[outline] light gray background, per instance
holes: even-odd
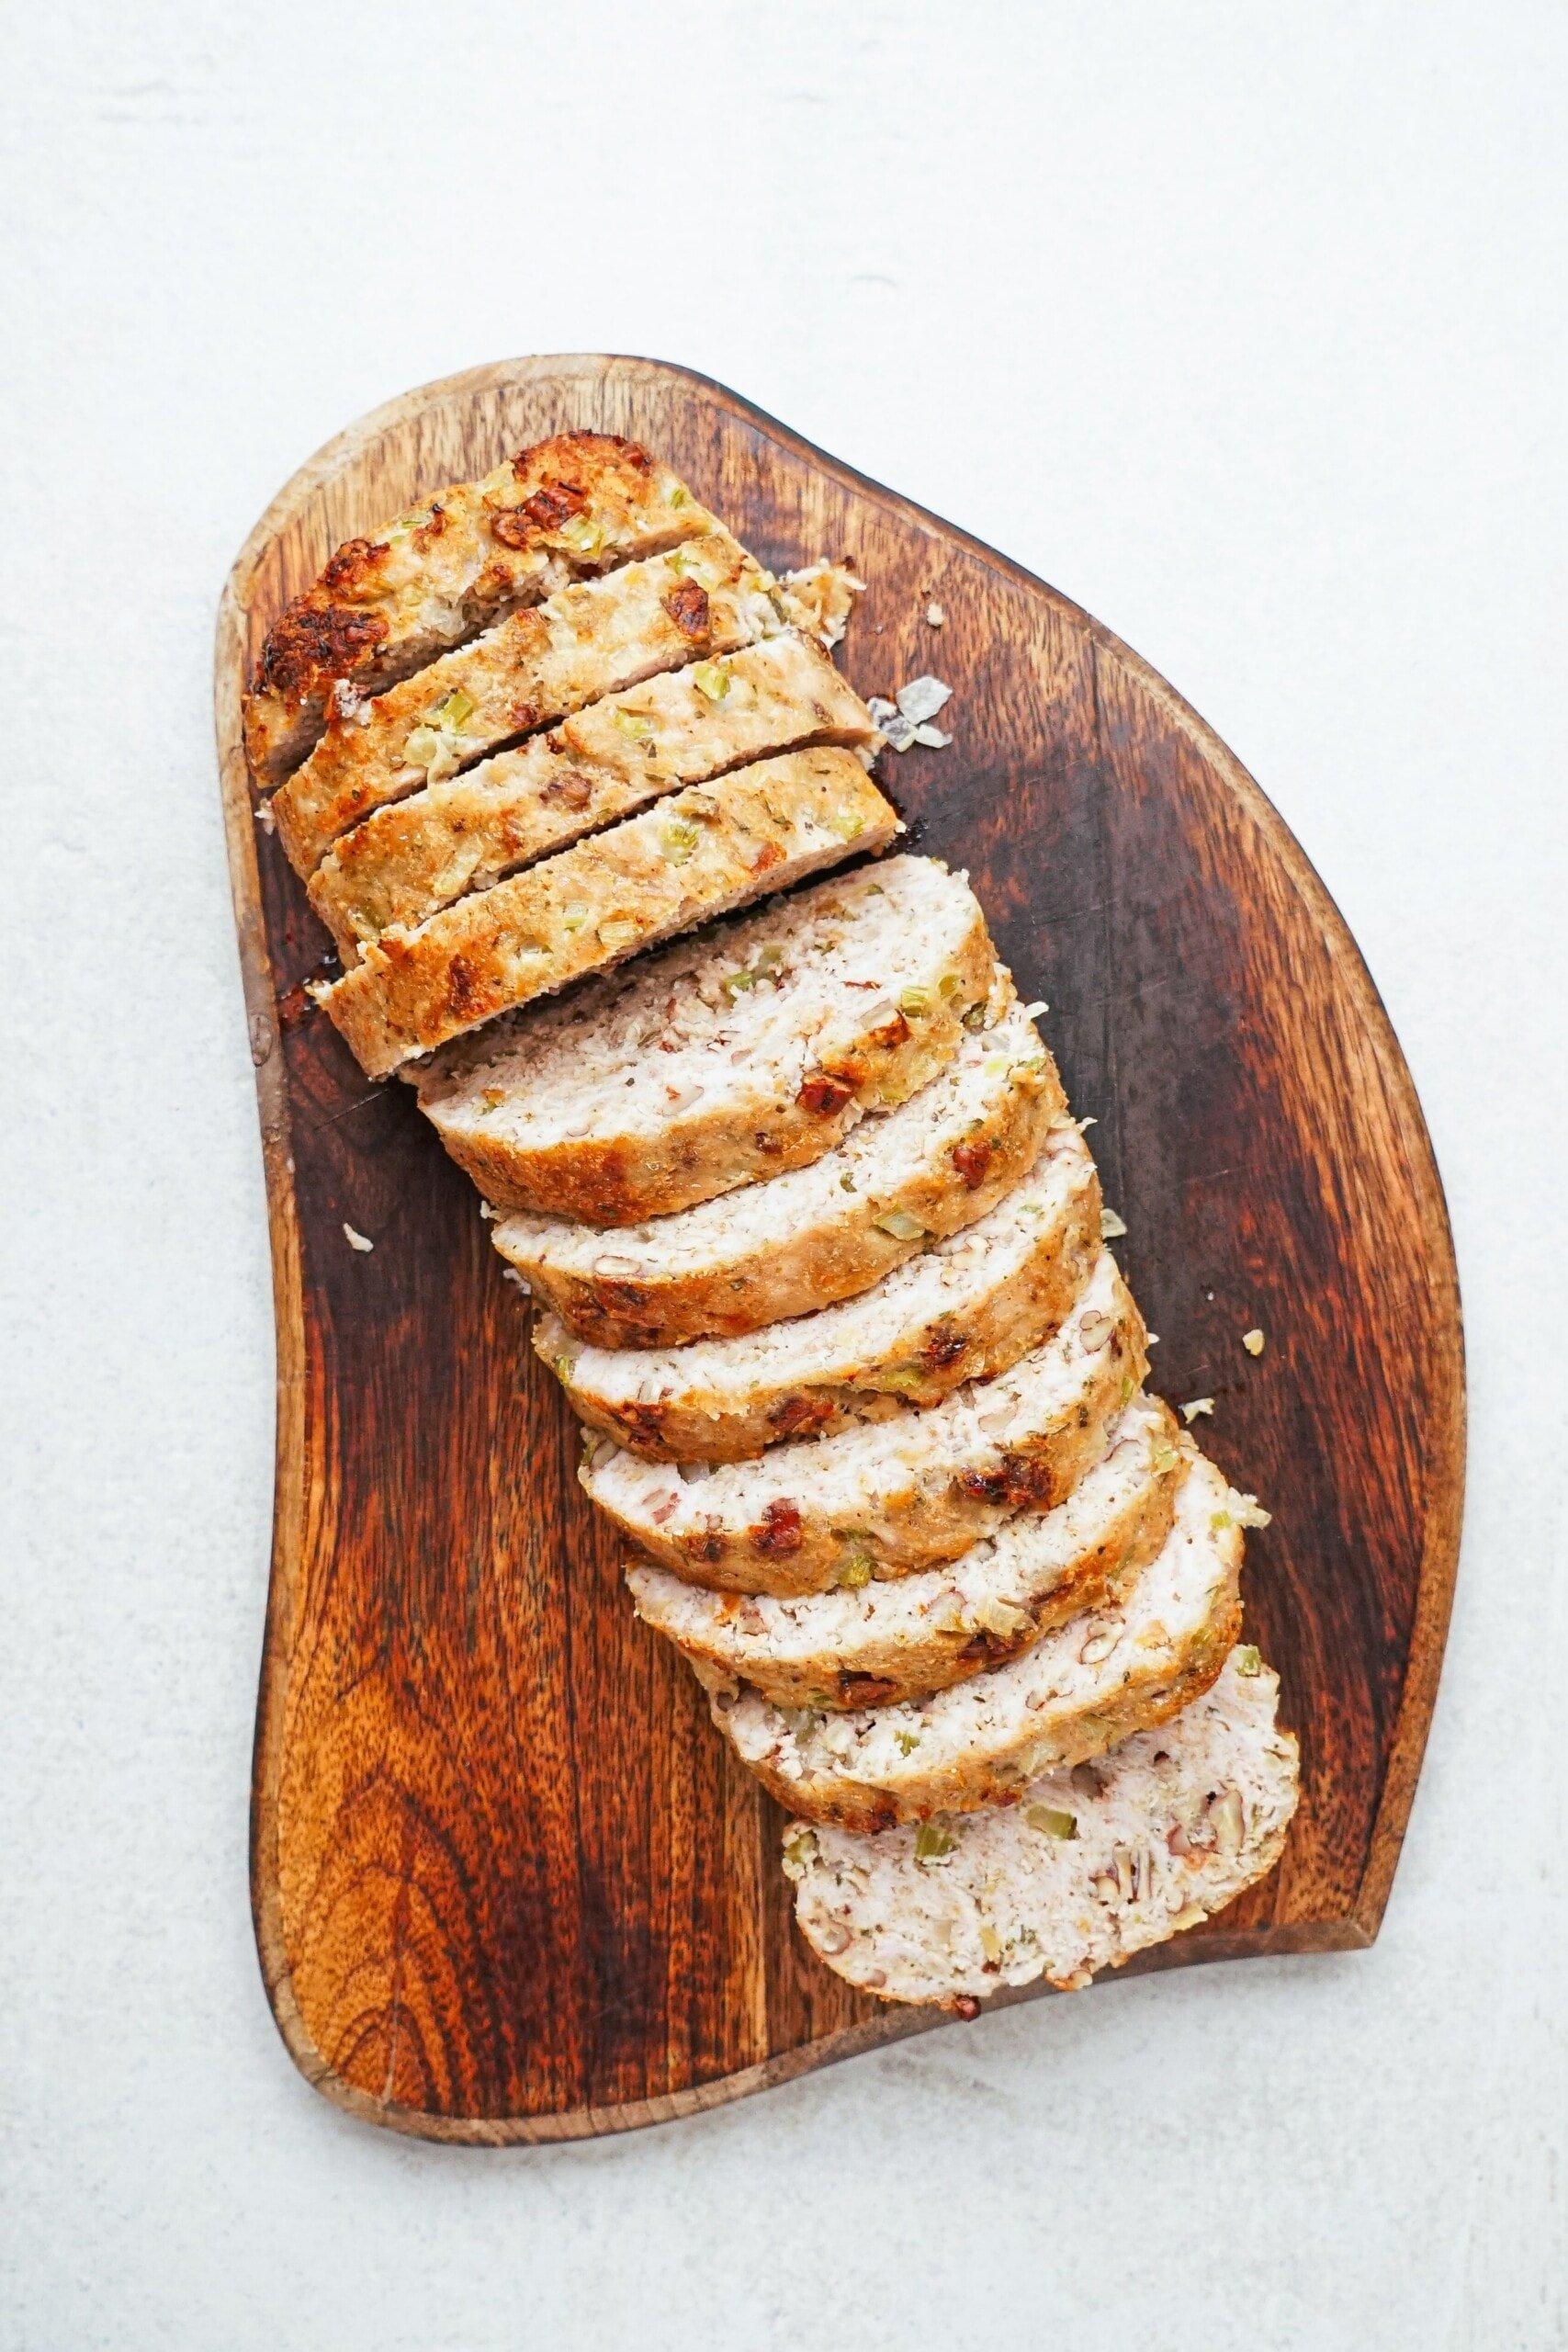
[[[7,2352],[164,2347],[1530,2347],[1561,2344],[1563,1827],[1556,1765],[1562,1669],[1563,1032],[1563,12],[1540,5],[617,6],[53,5],[6,12],[3,389],[6,1089],[3,1953],[0,2337]],[[652,352],[716,374],[848,459],[998,543],[1088,605],[1171,677],[1250,765],[1304,842],[1364,946],[1421,1086],[1453,1207],[1468,1310],[1473,1422],[1464,1569],[1434,1739],[1382,1940],[1371,1955],[1193,1972],[997,2018],[703,2120],[612,2143],[497,2156],[421,2148],[351,2125],[295,2077],[262,2000],[245,1901],[245,1800],[270,1508],[272,1342],[260,1165],[209,741],[209,639],[224,569],[273,490],[320,441],[383,397],[483,358],[571,348]]]

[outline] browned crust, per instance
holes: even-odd
[[[508,753],[378,809],[337,841],[307,886],[311,902],[348,957],[395,926],[413,927],[448,905],[681,788],[766,757],[823,742],[874,752],[883,741],[864,705],[812,639],[792,630],[739,650],[718,666],[750,690],[720,698],[708,723],[693,726],[688,714],[710,709],[691,668],[666,673],[594,703]]]
[[[1237,1559],[1210,1613],[1182,1654],[1175,1675],[1152,1668],[1131,1677],[1111,1702],[1065,1720],[1050,1767],[1028,1760],[1026,1735],[1004,1754],[971,1752],[930,1774],[902,1776],[897,1792],[847,1778],[802,1781],[787,1778],[766,1760],[747,1759],[748,1767],[775,1798],[798,1818],[866,1834],[948,1813],[1016,1803],[1043,1770],[1072,1767],[1100,1755],[1124,1739],[1168,1721],[1203,1694],[1216,1679],[1242,1628]],[[727,1727],[722,1691],[713,1696],[712,1715],[721,1732]]]
[[[454,1127],[427,1083],[420,1097],[446,1149],[492,1204],[609,1227],[669,1214],[754,1180],[810,1162],[830,1148],[870,1110],[900,1102],[948,1065],[959,1046],[962,1013],[1001,988],[988,932],[978,910],[953,964],[958,989],[912,1026],[900,1013],[839,1047],[817,1075],[832,1092],[821,1108],[816,1095],[771,1098],[762,1093],[669,1122],[657,1134],[592,1136],[536,1148]]]
[[[1063,1204],[1062,1213],[1008,1281],[956,1313],[949,1308],[898,1330],[874,1354],[840,1374],[768,1386],[761,1379],[744,1405],[695,1385],[682,1397],[616,1402],[559,1367],[536,1325],[534,1343],[557,1373],[581,1419],[644,1459],[720,1462],[748,1458],[785,1439],[831,1434],[855,1421],[886,1417],[903,1403],[923,1407],[936,1403],[967,1381],[992,1378],[1046,1340],[1065,1318],[1100,1252],[1101,1201],[1098,1177],[1090,1168],[1087,1182]]]
[[[841,1211],[829,1231],[781,1232],[770,1244],[712,1272],[694,1266],[655,1277],[578,1274],[554,1267],[497,1227],[492,1236],[498,1249],[580,1339],[603,1347],[662,1346],[709,1336],[738,1336],[860,1294],[926,1246],[985,1217],[1035,1166],[1047,1132],[1066,1113],[1066,1099],[1054,1061],[1038,1072],[1013,1067],[1004,1093],[988,1104],[966,1135],[895,1192],[840,1196]],[[919,1238],[901,1240],[873,1221],[891,1209],[903,1209],[923,1230]]]
[[[297,874],[307,880],[338,838],[379,807],[411,796],[425,777],[410,761],[409,746],[433,712],[456,692],[466,699],[462,735],[465,763],[475,763],[502,745],[660,671],[685,666],[696,652],[731,650],[779,622],[761,591],[761,571],[728,532],[717,526],[680,551],[651,554],[620,567],[608,579],[572,580],[549,603],[511,610],[480,638],[461,644],[347,717],[332,705],[321,738],[306,761],[276,791],[269,805],[278,838]],[[708,565],[714,582],[701,639],[693,639],[689,613],[671,613],[669,595],[686,582],[676,565],[695,557]]]
[[[709,1688],[744,1679],[777,1706],[850,1711],[925,1696],[1010,1662],[1062,1623],[1119,1596],[1162,1549],[1173,1524],[1179,1467],[1174,1459],[1140,1487],[1060,1584],[1023,1613],[1023,1622],[1010,1634],[945,1629],[928,1622],[917,1640],[858,1647],[854,1668],[840,1667],[827,1652],[799,1662],[767,1661],[715,1634],[702,1639],[678,1634],[633,1595],[639,1615],[677,1647]],[[724,1623],[734,1623],[746,1604],[742,1595],[725,1595],[719,1602]]]
[[[695,786],[491,888],[457,901],[412,932],[389,931],[320,1000],[368,1075],[380,1078],[503,1012],[545,996],[852,854],[888,847],[899,831],[897,816],[852,752],[828,745],[733,770],[716,787]]]
[[[598,567],[560,537],[562,526],[592,507],[626,515],[663,496],[673,480],[636,441],[587,430],[558,434],[522,450],[484,481],[450,485],[410,513],[428,518],[409,531],[410,515],[395,518],[377,535],[354,537],[336,548],[315,582],[288,604],[267,632],[243,700],[244,745],[253,775],[264,785],[277,782],[321,735],[333,687],[342,681],[360,694],[378,694],[446,647],[394,629],[386,611],[407,579],[407,564],[395,549],[394,536],[403,530],[415,555],[425,556],[443,540],[471,539],[483,559],[463,595],[463,623],[475,632],[527,593],[547,557],[585,572]]]
[[[1141,1316],[1123,1284],[1118,1284],[1119,1323],[1094,1363],[1093,1374],[1075,1404],[1042,1426],[987,1473],[956,1472],[934,1493],[910,1485],[876,1499],[874,1529],[856,1540],[869,1547],[877,1575],[895,1576],[955,1558],[1016,1510],[1053,1509],[1106,1449],[1110,1429],[1147,1371],[1146,1337]],[[811,1491],[810,1445],[799,1449],[800,1496],[776,1498],[757,1525],[731,1531],[713,1521],[671,1535],[663,1528],[622,1518],[592,1487],[588,1466],[580,1473],[587,1490],[634,1543],[691,1582],[711,1590],[788,1596],[829,1589],[836,1584],[844,1560],[844,1538],[818,1509]]]

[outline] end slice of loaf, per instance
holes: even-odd
[[[1030,1171],[1053,1128],[1067,1124],[1060,1079],[1022,1008],[1013,1001],[989,1027],[963,1034],[953,1061],[899,1107],[865,1119],[833,1149],[811,1162],[682,1210],[605,1234],[602,1227],[518,1212],[495,1225],[491,1237],[498,1250],[578,1339],[601,1349],[671,1346],[688,1340],[744,1333],[863,1293],[931,1244],[979,1221]]]
[[[735,771],[713,784],[689,787],[665,803],[440,911],[415,931],[390,930],[319,999],[369,1076],[382,1077],[506,1011],[519,1007],[842,860],[850,853],[886,849],[901,829],[896,813],[851,752],[826,747],[788,754]]]
[[[447,905],[680,788],[765,756],[808,744],[836,742],[870,759],[883,741],[865,707],[814,641],[793,628],[728,656],[661,674],[590,705],[555,728],[453,777],[378,809],[339,840],[309,882],[311,903],[349,956],[392,927],[412,928]]]
[[[722,527],[666,552],[559,590],[539,605],[513,610],[493,628],[372,700],[346,705],[335,699],[319,744],[268,804],[280,839],[298,874],[308,879],[337,838],[376,808],[463,770],[506,743],[641,679],[779,632],[785,625],[768,576]]]
[[[378,695],[517,605],[538,603],[570,582],[663,550],[715,523],[671,471],[633,441],[592,432],[570,432],[527,447],[478,481],[450,486],[375,531],[339,547],[314,584],[290,603],[268,633],[244,701],[244,742],[253,775],[264,787],[276,784],[305,755],[322,731],[336,690],[345,688],[355,697]]]
[[[588,1493],[642,1550],[697,1583],[713,1589],[785,1595],[824,1590],[850,1577],[898,1575],[959,1555],[1020,1510],[1054,1507],[1107,1450],[1112,1427],[1144,1376],[1146,1363],[1143,1323],[1110,1257],[1103,1254],[1062,1329],[1048,1344],[992,1381],[973,1384],[927,1411],[901,1406],[894,1418],[774,1447],[759,1460],[713,1465],[652,1464],[600,1440],[579,1474]]]
[[[1213,1681],[1240,1631],[1241,1503],[1213,1466],[1198,1457],[1183,1478],[1167,1543],[1125,1589],[1047,1634],[1020,1657],[925,1698],[840,1713],[781,1709],[746,1687],[722,1682],[711,1691],[714,1720],[745,1764],[782,1803],[804,1818],[866,1832],[1014,1798],[1042,1772],[1079,1763],[1179,1713]]]
[[[1276,1865],[1299,1797],[1298,1744],[1277,1726],[1278,1679],[1249,1648],[1236,1649],[1210,1690],[1168,1725],[1131,1737],[1091,1765],[1050,1772],[1030,1786],[1019,1805],[867,1837],[794,1823],[784,1835],[784,1870],[795,1883],[797,1923],[814,1951],[848,1982],[887,2001],[939,2004],[969,2014],[993,1992],[1042,1978],[1067,1991],[1219,1912]]]
[[[978,1026],[1011,997],[979,908],[965,881],[934,860],[902,856],[810,888],[705,938],[638,960],[629,972],[592,981],[565,1001],[507,1017],[444,1050],[419,1080],[420,1100],[448,1150],[491,1202],[604,1225],[629,1224],[678,1210],[827,1153],[872,1110],[901,1102],[954,1059],[968,1019]]]
[[[740,1338],[700,1341],[677,1350],[603,1350],[581,1346],[554,1315],[536,1318],[533,1345],[559,1377],[579,1417],[644,1459],[719,1463],[745,1459],[786,1438],[822,1434],[897,1411],[901,1404],[933,1405],[967,1381],[989,1379],[1045,1341],[1068,1312],[1100,1250],[1100,1194],[1094,1165],[1077,1127],[1058,1128],[1034,1171],[987,1217],[913,1259],[858,1297]]]
[[[629,1564],[626,1577],[639,1615],[682,1650],[707,1685],[745,1682],[780,1708],[863,1709],[935,1692],[1017,1656],[1055,1627],[1118,1594],[1163,1545],[1171,1529],[1178,1477],[1186,1468],[1170,1415],[1157,1401],[1141,1396],[1120,1416],[1105,1459],[1089,1469],[1062,1503],[1047,1513],[1022,1512],[951,1564],[889,1581],[856,1580],[840,1589],[790,1599],[713,1593],[645,1560]]]

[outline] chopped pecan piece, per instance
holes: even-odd
[[[931,1327],[919,1351],[921,1364],[933,1373],[947,1369],[964,1355],[968,1343],[964,1334],[950,1317],[944,1317]]]
[[[817,1432],[832,1419],[834,1411],[833,1399],[828,1396],[797,1395],[782,1400],[769,1409],[768,1419],[770,1427],[781,1437]]]
[[[586,808],[593,796],[593,785],[591,779],[576,771],[570,770],[553,777],[540,788],[538,796],[541,801],[577,809]]]

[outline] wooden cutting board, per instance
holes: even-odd
[[[253,1897],[260,1956],[276,2018],[296,2064],[332,2099],[365,2119],[430,2137],[492,2143],[593,2135],[691,2112],[931,2025],[850,1993],[797,1940],[777,1856],[780,1817],[713,1734],[693,1680],[633,1614],[618,1580],[620,1546],[580,1496],[570,1417],[526,1344],[526,1302],[502,1280],[471,1192],[398,1085],[369,1086],[300,988],[328,947],[277,848],[256,825],[239,741],[240,688],[271,620],[340,541],[556,429],[593,425],[645,439],[773,566],[848,553],[869,583],[840,658],[866,694],[931,670],[953,684],[953,748],[884,759],[917,846],[967,867],[1023,996],[1048,1000],[1044,1026],[1129,1233],[1121,1253],[1154,1330],[1156,1383],[1173,1401],[1213,1396],[1203,1443],[1275,1516],[1248,1546],[1249,1632],[1282,1673],[1282,1716],[1301,1737],[1304,1795],[1280,1870],[1220,1919],[1134,1967],[1367,1945],[1385,1905],[1434,1703],[1456,1566],[1464,1464],[1462,1342],[1456,1274],[1440,1183],[1410,1076],[1358,950],[1299,846],[1237,762],[1174,693],[1109,631],[1008,560],[831,459],[726,390],[672,366],[593,356],[511,361],[414,391],[355,425],[297,473],[257,525],[225,588],[218,636],[217,725],[236,913],[265,1147],[278,1342],[276,1498],[253,1788]]]

